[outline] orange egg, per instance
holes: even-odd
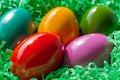
[[[39,25],[38,30],[38,32],[52,32],[60,36],[62,41],[63,42],[65,46],[71,41],[79,36],[79,28],[78,23],[74,14],[71,10],[65,7],[57,7],[51,10],[45,15],[43,19]]]

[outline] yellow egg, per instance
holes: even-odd
[[[79,36],[79,28],[78,23],[74,14],[71,10],[65,7],[57,7],[51,10],[45,15],[43,19],[39,25],[38,30],[38,32],[52,32],[60,36],[62,41],[63,42],[65,46],[71,41],[77,37]]]

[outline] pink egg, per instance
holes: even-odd
[[[102,34],[96,33],[92,34],[88,34],[81,37],[79,37],[74,40],[70,43],[68,45],[66,48],[66,54],[65,52],[63,63],[68,65],[69,67],[73,67],[75,65],[80,65],[84,66],[91,62],[95,62],[99,68],[100,67],[104,65],[103,64],[104,60],[105,60],[109,61],[110,59],[110,53],[112,50],[114,46],[113,43],[112,43],[107,40],[107,36]]]

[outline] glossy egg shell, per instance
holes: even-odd
[[[30,20],[31,22],[32,16],[27,10],[26,10],[22,8],[13,8],[15,9],[11,9],[11,10],[7,12],[3,15],[2,16],[0,19],[0,41],[6,41],[8,45],[9,44],[13,44],[11,43],[19,36],[23,34],[24,35],[28,35],[28,29]]]
[[[79,65],[84,66],[91,62],[96,62],[96,63],[100,68],[103,64],[103,61],[106,60],[110,61],[110,53],[112,50],[114,45],[112,44],[114,43],[112,43],[107,40],[107,36],[103,35],[104,34],[100,34],[96,33],[98,34],[91,34],[85,35],[81,37],[79,37],[74,40],[69,44],[68,45],[66,48],[66,52],[64,58],[64,64],[66,64],[70,67],[72,67],[76,65]]]
[[[65,46],[71,41],[77,37],[79,36],[79,30],[78,23],[74,14],[71,10],[65,7],[57,7],[53,9],[48,12],[44,17],[40,23],[38,28],[38,32],[52,32],[60,36],[62,41],[63,42]]]
[[[21,42],[26,38],[28,37],[24,35],[22,35],[20,36],[14,40],[13,44],[12,45],[13,50],[19,43],[20,45],[20,41]]]
[[[64,47],[60,40],[59,36],[55,35],[57,34],[49,33],[39,33],[32,35],[27,38],[20,43],[15,49],[13,52],[12,57],[11,55],[11,60],[13,64],[11,67],[11,71],[22,80],[29,80],[31,78],[35,77],[39,79],[40,80],[41,80],[42,74],[42,72],[45,76],[50,72],[56,69],[60,63],[64,52]]]
[[[108,7],[107,7],[103,5],[99,5],[95,6],[87,10],[85,14],[84,14],[82,19],[80,23],[80,27],[84,35],[85,34],[92,33],[97,33],[95,32],[99,33],[97,32],[102,33],[108,35],[109,34],[115,30],[114,21],[115,23],[115,16],[113,10]]]

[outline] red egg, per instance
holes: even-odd
[[[49,33],[38,33],[33,35],[32,35],[28,37],[19,44],[15,49],[11,57],[11,60],[13,64],[11,67],[11,71],[22,80],[29,80],[29,79],[34,77],[39,79],[40,80],[41,80],[41,74],[44,73],[42,74],[46,75],[50,72],[56,69],[60,63],[64,52],[64,47],[60,40],[59,36],[55,35],[57,34]]]

